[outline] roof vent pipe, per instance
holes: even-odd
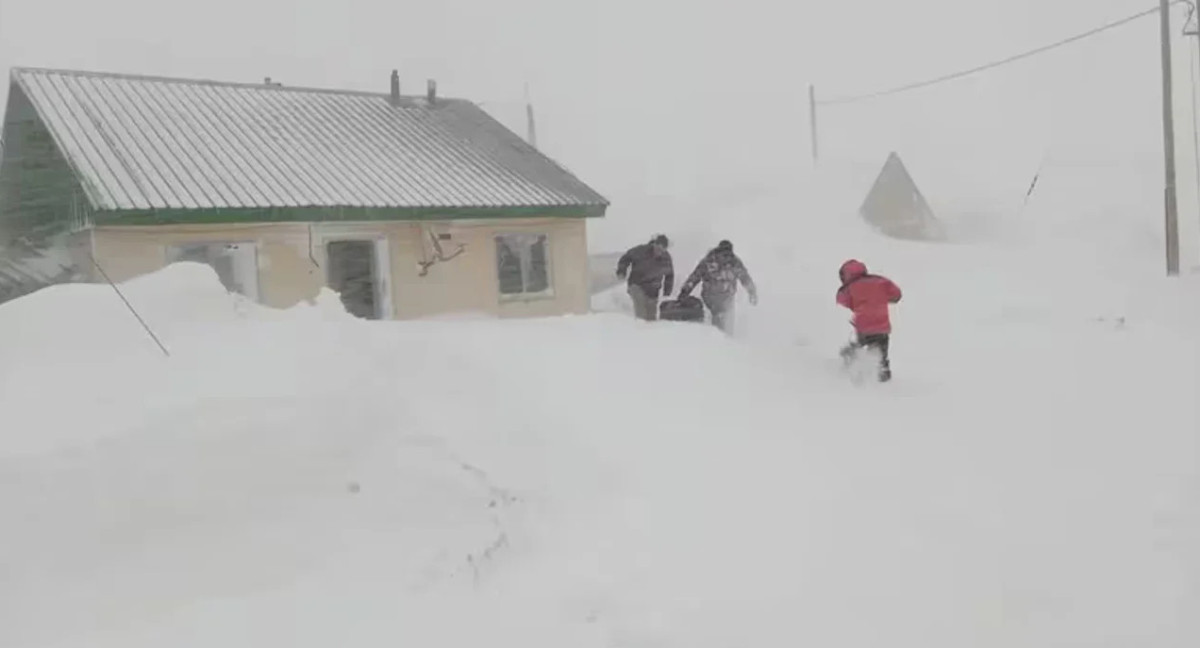
[[[398,72],[396,69],[391,72],[390,83],[390,103],[394,106],[399,106],[400,102],[400,86]]]
[[[427,100],[430,105],[434,104],[437,99],[437,85],[436,80],[430,79],[427,82]]]

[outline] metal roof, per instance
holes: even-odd
[[[75,265],[64,247],[43,247],[23,245],[6,246],[0,245],[0,303],[28,294],[41,288],[68,280],[79,274],[79,270]]]
[[[607,200],[468,100],[403,97],[395,107],[385,94],[23,68],[12,70],[13,84],[27,96],[79,178],[95,210],[212,209],[303,207],[455,208],[605,206]]]

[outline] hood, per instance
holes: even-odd
[[[862,277],[867,274],[867,268],[863,262],[853,259],[843,263],[839,270],[839,276],[843,284]]]
[[[728,259],[734,257],[732,245],[729,241],[723,240],[715,247],[709,250],[707,254],[709,258],[716,259]]]

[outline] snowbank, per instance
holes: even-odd
[[[1067,226],[1050,211],[1012,224],[1021,235],[967,245],[904,244],[877,238],[844,211],[793,213],[782,198],[760,194],[675,237],[677,264],[693,263],[715,235],[732,239],[761,286],[760,306],[740,305],[736,340],[703,325],[636,322],[624,312],[620,287],[596,296],[594,316],[522,321],[463,318],[400,323],[358,321],[341,312],[335,295],[285,312],[263,309],[230,297],[207,268],[180,264],[120,287],[172,353],[165,358],[108,286],[62,286],[0,306],[0,412],[0,508],[9,522],[0,538],[0,645],[37,647],[515,645],[538,646],[929,646],[1196,645],[1200,620],[1177,612],[1198,605],[1199,379],[1197,279],[1161,280],[1150,241],[1125,236],[1136,223],[1120,211],[1076,241],[1051,232]],[[906,289],[895,314],[894,383],[854,388],[835,366],[835,349],[847,337],[846,314],[832,305],[836,266],[847,256],[859,257]]]

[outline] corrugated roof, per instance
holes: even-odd
[[[432,106],[423,98],[404,97],[396,107],[382,94],[24,68],[13,69],[13,83],[26,94],[79,177],[95,210],[200,209],[294,207],[449,208],[607,206],[604,198],[469,101],[438,98]]]
[[[38,247],[22,245],[10,247],[0,246],[0,303],[11,300],[47,286],[66,281],[79,274],[78,270],[64,247]]]

